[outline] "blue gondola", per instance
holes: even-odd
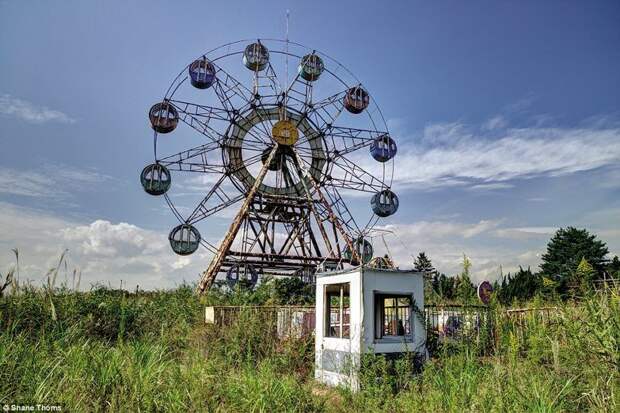
[[[199,89],[206,89],[213,85],[216,79],[216,70],[213,64],[205,58],[196,60],[190,65],[188,69],[192,85]]]
[[[139,178],[144,189],[148,194],[157,196],[162,195],[167,192],[171,185],[171,175],[168,169],[164,166],[158,163],[147,165],[143,170]]]
[[[266,67],[269,62],[269,52],[267,48],[259,42],[253,43],[247,46],[244,52],[243,57],[243,62],[245,66],[249,69],[253,71],[260,71],[266,68]]]
[[[249,287],[253,288],[257,284],[258,280],[258,273],[252,265],[240,264],[235,264],[229,268],[226,274],[226,281],[228,285],[231,289],[234,288],[237,283],[241,281],[246,283]]]
[[[201,239],[201,235],[195,227],[189,224],[183,224],[174,228],[169,235],[169,240],[171,247],[176,254],[185,256],[194,253],[199,247]]]
[[[314,54],[305,55],[302,59],[298,68],[298,72],[301,77],[305,80],[311,82],[317,80],[323,71],[324,65],[322,59],[318,55]]]
[[[391,159],[396,155],[397,151],[397,146],[394,140],[388,135],[384,134],[374,139],[370,147],[370,153],[374,159],[380,162],[385,162]]]
[[[361,257],[363,263],[366,264],[373,258],[373,248],[369,241],[368,241],[362,237],[358,237],[358,238],[352,241],[353,247],[356,251],[358,257]],[[350,261],[351,265],[359,265],[359,261],[353,258],[350,248],[347,246],[344,252],[344,256],[346,260]]]
[[[153,105],[149,111],[149,118],[153,129],[159,133],[168,133],[172,131],[176,128],[179,119],[177,110],[174,107],[170,102],[165,101]]]
[[[354,114],[358,114],[365,110],[368,106],[370,102],[370,98],[368,92],[360,86],[356,86],[347,90],[344,99],[344,106],[349,112]]]
[[[398,210],[399,202],[397,195],[390,190],[386,189],[376,193],[371,200],[371,204],[373,212],[377,215],[381,217],[386,217],[394,214]]]

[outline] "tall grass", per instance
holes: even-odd
[[[321,409],[322,401],[314,398],[305,386],[311,370],[313,352],[312,339],[275,340],[273,327],[246,311],[233,328],[222,331],[202,325],[202,305],[188,285],[172,291],[133,294],[102,288],[83,293],[60,289],[53,296],[56,318],[52,317],[48,294],[45,290],[25,289],[18,295],[3,298],[0,304],[0,403],[60,403],[72,411],[316,411]]]
[[[276,412],[349,411],[431,412],[530,411],[546,412],[620,411],[620,298],[617,293],[598,294],[579,302],[560,305],[555,318],[543,319],[532,314],[517,322],[506,316],[503,308],[495,309],[496,340],[493,353],[488,352],[488,343],[474,343],[448,348],[417,370],[413,359],[406,357],[391,361],[381,357],[366,357],[361,374],[362,389],[357,393],[324,388],[313,381],[313,338],[276,340],[274,321],[251,311],[241,311],[238,322],[229,328],[220,329],[202,324],[202,309],[205,302],[222,302],[227,298],[218,293],[199,300],[189,285],[170,291],[131,293],[99,287],[87,292],[76,292],[65,288],[39,289],[24,287],[19,293],[0,298],[0,403],[60,403],[71,411],[228,411]]]
[[[484,343],[445,347],[444,352],[426,364],[421,374],[413,376],[405,386],[385,385],[391,381],[403,380],[402,374],[386,365],[387,361],[380,355],[368,369],[374,374],[362,373],[362,391],[358,394],[344,393],[347,403],[354,411],[369,411],[478,412],[482,411],[517,412],[616,412],[620,410],[620,298],[617,292],[608,291],[589,297],[582,302],[560,304],[553,317],[545,318],[533,312],[517,322],[507,317],[503,308],[497,308],[495,316],[497,339],[493,355],[481,357],[486,352],[476,347]]]

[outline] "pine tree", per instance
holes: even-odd
[[[617,255],[613,257],[613,258],[608,265],[606,269],[608,277],[616,279],[620,279],[620,259]]]
[[[424,294],[428,302],[432,302],[437,294],[433,287],[433,278],[437,271],[433,266],[431,260],[426,256],[425,252],[420,252],[417,257],[414,261],[414,270],[420,272],[424,273]]]
[[[499,301],[503,304],[510,304],[515,300],[526,301],[532,298],[537,292],[541,291],[543,284],[540,274],[534,274],[529,267],[525,270],[521,267],[519,267],[519,271],[513,274],[509,273],[504,277],[502,278],[502,282],[497,294]]]
[[[455,298],[455,277],[448,277],[443,273],[438,276],[438,285],[437,292],[440,298],[444,301],[449,301]]]
[[[463,269],[461,273],[457,278],[456,283],[457,283],[456,290],[456,296],[463,304],[475,302],[476,293],[476,289],[471,281],[470,273],[471,265],[472,265],[470,259],[463,253]]]
[[[588,263],[592,266],[595,273],[595,278],[602,278],[603,272],[607,263],[605,257],[608,253],[608,249],[604,242],[597,240],[596,236],[591,234],[586,229],[577,229],[573,227],[568,227],[559,229],[548,243],[546,252],[542,257],[542,263],[540,267],[543,276],[557,284],[558,293],[565,295],[568,291],[570,282],[579,263],[585,258]]]
[[[420,252],[417,257],[414,261],[414,270],[427,274],[431,277],[436,271],[432,264],[431,260],[426,256],[425,252]]]

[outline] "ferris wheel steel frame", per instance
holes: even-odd
[[[154,164],[147,166],[140,177],[147,193],[162,195],[181,224],[172,231],[169,238],[175,252],[184,255],[194,252],[199,243],[214,254],[210,264],[201,276],[197,290],[202,293],[210,287],[218,274],[227,274],[243,266],[264,275],[311,277],[320,265],[328,264],[333,268],[366,262],[363,236],[376,224],[379,218],[397,212],[398,199],[391,189],[396,148],[380,110],[355,76],[334,59],[296,43],[274,39],[234,41],[209,51],[188,65],[172,82],[161,103],[154,105],[149,114],[154,132]],[[182,215],[167,193],[170,182],[170,172],[220,175],[191,213]],[[158,135],[173,131],[179,122],[196,131],[206,139],[206,143],[165,156],[158,156]],[[201,237],[196,224],[240,202],[241,205],[222,241],[216,246]],[[364,226],[358,226],[340,190],[371,193],[374,214]],[[218,100],[214,106],[174,97],[188,82],[199,89],[211,89]],[[253,72],[251,89],[219,65],[234,56],[243,56],[243,63]],[[297,74],[281,83],[269,55],[275,55],[300,62]],[[368,147],[373,157],[382,163],[382,177],[368,170],[348,155]],[[344,88],[315,100],[315,84],[328,75]],[[342,114],[347,111],[358,116],[363,111],[367,112],[366,128],[357,128],[337,124]],[[287,51],[290,44],[309,53],[302,55]],[[267,49],[266,43],[285,45],[287,50]],[[229,181],[239,193],[233,194],[224,187]],[[348,83],[337,72],[342,72],[354,80]],[[368,109],[371,104],[375,108],[372,115]],[[249,170],[261,167],[257,174]],[[238,50],[238,46],[248,44],[244,49]]]

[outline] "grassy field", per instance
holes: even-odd
[[[549,324],[530,316],[518,327],[502,316],[503,310],[497,307],[496,345],[493,354],[484,353],[473,344],[446,348],[415,374],[406,359],[392,365],[382,358],[366,359],[362,375],[362,390],[355,395],[343,389],[330,390],[313,382],[313,344],[311,339],[276,341],[257,316],[243,313],[238,323],[224,332],[204,326],[201,317],[204,303],[228,299],[222,296],[197,299],[190,287],[181,287],[172,291],[133,294],[102,288],[83,293],[60,289],[51,294],[45,290],[25,289],[18,294],[0,299],[0,404],[58,403],[72,411],[164,411],[343,412],[347,411],[434,412],[527,411],[544,412],[567,411],[620,411],[620,297],[614,293],[598,294],[578,303],[561,304],[559,316]]]

